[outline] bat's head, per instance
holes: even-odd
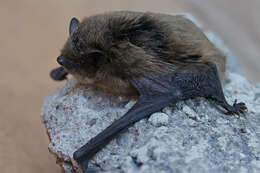
[[[123,79],[128,76],[141,75],[150,72],[158,72],[167,69],[165,65],[161,59],[159,54],[165,52],[162,47],[162,45],[166,45],[167,38],[154,19],[149,16],[139,13],[135,14],[126,14],[116,13],[112,15],[109,14],[93,16],[86,18],[81,22],[77,19],[73,18],[70,23],[69,30],[70,35],[62,50],[60,55],[57,60],[59,64],[63,66],[67,72],[73,75],[77,78],[83,79],[100,80],[111,76]]]
[[[77,77],[86,78],[84,77],[90,78],[94,78],[101,67],[103,62],[106,58],[105,59],[104,42],[102,33],[105,32],[101,30],[100,25],[98,28],[99,23],[95,23],[95,21],[86,21],[81,23],[78,19],[74,18],[70,21],[69,30],[69,37],[61,51],[61,55],[57,58],[57,62],[64,67],[67,72]]]

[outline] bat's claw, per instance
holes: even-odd
[[[83,172],[83,173],[87,173],[88,167],[88,160],[84,160],[81,164]]]
[[[231,114],[231,115],[235,114],[239,116],[241,115],[245,115],[246,111],[247,113],[247,108],[245,103],[242,102],[238,103],[237,104],[237,100],[236,99],[233,105],[234,106],[228,106],[227,111],[226,115],[227,114]]]
[[[89,159],[87,159],[86,154],[81,152],[82,151],[78,150],[74,152],[73,156],[74,160],[76,160],[80,165],[83,171],[83,173],[87,173]]]

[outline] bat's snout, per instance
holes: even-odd
[[[65,59],[64,57],[60,56],[57,58],[57,62],[61,65],[63,66],[64,65],[66,60]]]
[[[57,59],[57,62],[63,67],[71,72],[75,72],[74,73],[78,72],[80,68],[80,64],[75,60],[70,58],[65,57],[61,55],[61,57],[60,55]]]
[[[58,57],[57,60],[58,63],[65,68],[69,70],[73,70],[75,71],[78,67],[78,63],[75,62],[75,60],[65,57],[61,55],[61,56]]]

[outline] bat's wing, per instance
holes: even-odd
[[[175,103],[179,101],[197,97],[205,97],[215,101],[219,105],[225,108],[229,113],[233,114],[244,113],[246,107],[244,103],[234,103],[233,106],[228,104],[224,96],[215,64],[203,63],[198,63],[185,66],[173,75],[172,76],[150,75],[139,78],[133,78],[129,79],[130,83],[138,90],[140,97],[136,104],[123,116],[114,122],[102,132],[96,136],[74,153],[74,159],[82,165],[85,173],[87,169],[89,159],[94,155],[113,139],[119,132],[127,128],[134,123],[165,107],[170,103]]]
[[[60,81],[67,79],[66,77],[68,74],[64,69],[63,67],[59,67],[54,69],[50,72],[50,76],[53,80]]]
[[[113,123],[103,131],[93,138],[86,144],[74,153],[74,159],[80,163],[85,171],[87,170],[88,164],[89,159],[94,155],[113,139],[119,132],[127,128],[134,123],[138,121],[163,108],[173,101],[178,97],[180,92],[171,83],[171,77],[153,76],[147,76],[149,77],[142,78],[130,79],[130,81],[135,88],[137,89],[140,94],[140,97],[136,104],[124,115]]]

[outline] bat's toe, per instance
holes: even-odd
[[[247,108],[245,103],[242,102],[238,103],[237,104],[237,100],[235,100],[234,104],[232,106],[228,106],[227,111],[226,115],[227,114],[233,115],[235,114],[239,116],[241,115],[245,115],[246,111],[247,113]]]

